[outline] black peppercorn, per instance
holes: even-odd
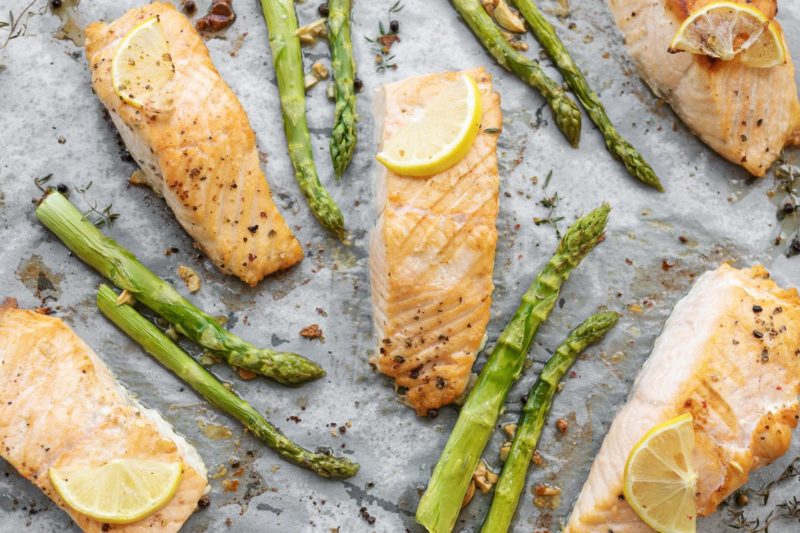
[[[427,414],[429,418],[434,419],[438,417],[438,410],[436,409],[429,409]]]
[[[759,305],[753,305],[752,310],[755,313],[761,313],[763,310],[763,308]]]
[[[329,13],[329,7],[327,1],[326,3],[322,3],[318,8],[319,15],[322,17],[328,17]]]
[[[792,241],[786,256],[791,257],[800,254],[800,240],[796,236]]]
[[[207,508],[210,504],[210,500],[209,496],[205,495],[199,499],[197,504],[198,508]]]
[[[393,33],[397,33],[399,30],[399,21],[395,20],[391,20],[393,21],[390,21],[390,29]]]
[[[69,190],[67,186],[66,185],[62,183],[63,184],[58,184],[56,188],[59,193],[63,194],[67,194]]]
[[[52,8],[57,9],[61,7],[62,5],[62,0],[51,0],[50,4]]]
[[[796,208],[796,206],[791,202],[787,202],[783,204],[782,209],[785,214],[790,214],[794,212]]]
[[[357,92],[361,92],[363,89],[363,81],[359,78],[355,78],[354,81],[354,87]]]
[[[761,331],[755,330],[753,332],[754,337],[760,339],[764,338],[763,337],[763,333]]]

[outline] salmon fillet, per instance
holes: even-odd
[[[793,66],[790,56],[786,64],[764,69],[746,67],[735,60],[726,62],[687,53],[668,54],[667,49],[682,22],[692,10],[707,4],[709,0],[608,0],[612,12],[624,36],[628,50],[644,79],[656,95],[668,102],[677,114],[696,135],[724,158],[742,166],[755,176],[763,176],[787,144],[797,144],[800,112]],[[770,18],[775,16],[777,9],[775,0],[739,1],[757,6]]]
[[[493,288],[492,276],[497,234],[495,223],[498,210],[499,179],[496,152],[498,134],[502,124],[499,96],[493,89],[490,74],[481,68],[465,72],[476,80],[482,96],[483,113],[480,131],[468,155],[453,167],[437,175],[421,178],[400,176],[380,166],[377,190],[378,220],[371,237],[370,266],[375,331],[379,340],[379,352],[370,360],[381,372],[393,378],[399,391],[420,416],[456,400],[463,394],[469,380],[472,366],[484,338]],[[383,140],[387,139],[419,111],[442,86],[457,80],[460,72],[427,75],[383,86]]]
[[[86,28],[86,52],[91,70],[93,90],[108,111],[127,148],[141,168],[141,180],[164,198],[183,227],[221,271],[238,277],[252,286],[272,272],[290,267],[303,259],[302,249],[273,202],[269,187],[260,166],[255,137],[244,110],[236,96],[222,79],[212,63],[207,48],[189,20],[171,5],[152,3],[129,11],[109,25],[95,21]],[[172,94],[175,106],[170,112],[149,114],[126,103],[116,94],[111,81],[112,59],[123,37],[138,24],[157,15],[164,30],[175,69]]]
[[[713,513],[722,500],[747,482],[750,471],[769,464],[788,450],[792,431],[799,417],[800,366],[800,297],[795,289],[781,290],[769,277],[769,273],[761,266],[740,270],[725,265],[699,278],[688,295],[676,305],[635,383],[631,397],[614,419],[575,505],[565,533],[630,533],[652,531],[638,517],[622,496],[624,465],[631,450],[651,427],[687,412],[693,414],[696,445],[691,463],[698,474],[696,503],[699,514],[705,516]]]
[[[115,380],[100,358],[61,320],[25,310],[0,307],[0,402],[0,455],[69,514],[84,532],[117,531],[121,533],[176,532],[195,510],[199,499],[207,490],[206,468],[197,453],[156,411],[142,407]],[[106,525],[70,509],[54,489],[49,478],[48,469],[79,466],[96,467],[119,458],[135,458],[184,463],[182,480],[174,497],[165,507],[146,518],[128,525]]]

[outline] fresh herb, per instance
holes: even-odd
[[[777,519],[794,519],[800,522],[800,502],[796,496],[791,499],[784,501],[776,506],[762,521],[757,518],[749,519],[745,514],[743,509],[728,508],[729,519],[728,527],[748,533],[769,533],[769,526]],[[736,492],[733,496],[733,500],[726,502],[731,506],[739,502],[747,502],[750,495],[758,496],[761,500],[761,505],[767,505],[773,487],[789,479],[793,478],[800,482],[800,456],[797,456],[778,477],[766,483],[757,489],[743,489]]]
[[[98,209],[96,201],[90,201],[86,198],[86,194],[93,185],[93,181],[90,181],[85,187],[75,187],[75,189],[81,196],[88,209],[82,213],[84,220],[88,220],[93,223],[96,227],[102,227],[106,225],[111,226],[119,218],[119,214],[112,211],[113,204],[109,203],[105,208]]]
[[[545,224],[550,225],[555,229],[556,236],[561,239],[561,234],[558,223],[565,219],[563,216],[555,216],[556,210],[559,204],[560,198],[557,192],[556,192],[549,196],[546,196],[537,203],[548,210],[547,217],[534,217],[533,221],[537,226]],[[550,183],[553,171],[551,169],[547,175],[542,189],[546,189]]]
[[[396,70],[398,65],[395,61],[395,55],[391,53],[391,48],[394,43],[400,40],[398,33],[399,31],[399,22],[395,20],[391,20],[391,16],[400,12],[404,7],[401,0],[397,0],[388,10],[388,16],[390,20],[388,33],[386,30],[383,21],[379,21],[378,26],[379,35],[373,38],[365,36],[365,40],[373,45],[372,50],[375,54],[375,63],[377,72],[382,73],[387,70]]]
[[[0,29],[7,29],[8,34],[0,47],[0,49],[5,48],[11,40],[25,35],[27,31],[27,26],[29,19],[37,14],[43,14],[47,8],[46,4],[37,12],[30,10],[38,0],[32,0],[28,5],[24,7],[20,15],[15,16],[13,12],[9,10],[9,17],[8,21],[0,21]]]
[[[775,168],[774,174],[779,183],[776,192],[782,192],[783,196],[776,214],[778,221],[783,222],[789,217],[791,222],[790,226],[793,228],[800,226],[800,217],[798,217],[798,211],[800,211],[800,203],[799,199],[800,195],[800,168],[783,162]],[[787,239],[790,243],[785,253],[788,258],[800,254],[800,234],[795,233],[795,235]],[[780,234],[775,241],[778,244],[784,240]]]
[[[36,177],[34,180],[35,185],[40,191],[45,192],[47,187],[43,187],[53,178],[53,173],[51,173],[44,176]]]

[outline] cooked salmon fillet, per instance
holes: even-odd
[[[696,443],[692,463],[698,475],[696,503],[699,515],[710,515],[724,498],[747,482],[750,471],[769,464],[788,450],[792,431],[799,417],[800,368],[800,297],[795,289],[782,290],[769,277],[769,273],[761,266],[740,270],[725,265],[699,278],[688,295],[676,305],[635,383],[631,397],[613,421],[573,510],[565,533],[629,533],[652,531],[638,517],[622,496],[624,466],[631,450],[651,427],[684,413],[693,414]]]
[[[800,112],[793,66],[790,56],[786,64],[764,69],[747,67],[735,60],[726,62],[687,53],[670,53],[666,50],[682,22],[692,10],[707,4],[711,0],[608,0],[612,12],[624,36],[628,50],[644,79],[656,95],[666,100],[689,128],[714,150],[727,159],[742,166],[755,176],[763,176],[787,144],[797,144]],[[775,0],[738,0],[758,7],[771,19],[778,9]]]
[[[434,176],[421,178],[400,176],[380,167],[377,191],[378,219],[371,238],[370,267],[375,328],[380,350],[370,361],[383,373],[393,378],[399,391],[421,416],[461,397],[468,383],[473,363],[482,343],[489,314],[493,286],[492,277],[497,235],[495,223],[498,210],[499,178],[496,153],[498,133],[502,125],[498,94],[493,92],[490,74],[481,68],[465,72],[476,80],[482,96],[483,115],[480,130],[468,155],[453,167]],[[441,87],[458,79],[461,72],[449,72],[418,77],[384,86],[382,95],[383,140],[387,139],[419,112]]]
[[[212,63],[207,48],[189,20],[171,5],[152,3],[129,11],[109,25],[97,21],[86,28],[86,52],[91,70],[93,90],[107,109],[127,148],[141,169],[141,180],[164,198],[183,227],[221,271],[235,275],[252,286],[272,272],[292,266],[303,258],[302,249],[273,202],[269,187],[260,166],[255,137],[244,110],[236,96],[222,79]],[[147,113],[128,104],[117,95],[110,80],[112,59],[124,36],[133,28],[152,17],[158,17],[167,39],[175,68],[171,96],[174,100],[174,109],[163,113]]]
[[[117,531],[127,533],[176,532],[196,509],[198,501],[207,489],[206,469],[197,452],[155,411],[141,407],[115,379],[100,358],[61,320],[25,310],[0,307],[0,402],[0,455],[69,514],[84,532]],[[70,509],[53,488],[47,471],[51,467],[98,467],[121,457],[183,463],[183,476],[177,493],[165,507],[146,518],[128,525],[105,525]]]

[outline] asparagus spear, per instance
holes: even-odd
[[[504,533],[508,531],[523,489],[528,468],[553,400],[557,387],[564,374],[586,348],[600,340],[617,323],[618,315],[612,311],[593,315],[572,331],[544,366],[537,381],[529,392],[528,399],[523,409],[511,447],[498,482],[495,487],[495,494],[488,514],[482,528],[482,533]]]
[[[514,315],[501,334],[466,401],[419,504],[415,519],[432,533],[450,532],[455,524],[470,480],[493,429],[508,392],[522,372],[528,351],[539,327],[549,315],[558,298],[561,286],[580,262],[603,238],[610,207],[605,204],[576,221],[567,231],[553,256],[528,289]]]
[[[607,115],[604,107],[598,96],[589,86],[584,76],[560,39],[552,25],[547,21],[533,0],[513,0],[536,37],[558,68],[567,84],[586,110],[590,118],[602,133],[608,150],[624,164],[629,173],[642,182],[663,192],[663,188],[657,175],[639,152],[619,134]]]
[[[341,177],[351,160],[356,144],[356,98],[354,82],[355,71],[350,30],[350,20],[351,0],[331,0],[327,3],[329,8],[328,23],[329,42],[331,51],[335,101],[335,114],[330,143],[330,152],[333,165],[337,178]]]
[[[55,234],[70,250],[121,289],[127,290],[129,294],[173,325],[178,332],[223,358],[230,365],[248,370],[288,385],[295,385],[324,376],[324,370],[315,363],[297,354],[258,348],[227,331],[218,325],[214,318],[196,307],[183,297],[171,286],[138,261],[134,255],[98,230],[67,198],[53,190],[49,190],[36,209],[36,217]]]
[[[544,96],[552,110],[557,125],[573,147],[578,147],[581,125],[581,113],[575,102],[569,98],[561,86],[544,73],[537,62],[529,58],[513,48],[487,13],[479,0],[451,0],[455,8],[482,44],[502,67],[513,72],[523,81],[535,88]]]
[[[349,478],[357,473],[359,465],[347,459],[320,452],[314,453],[297,444],[285,436],[248,403],[226,387],[215,377],[175,344],[155,326],[128,304],[117,304],[118,295],[109,287],[101,283],[97,296],[97,305],[102,313],[157,360],[184,381],[205,399],[243,424],[247,429],[286,459],[327,478]]]
[[[314,215],[322,225],[341,239],[345,238],[346,234],[342,213],[328,192],[320,182],[313,159],[310,135],[306,117],[304,76],[300,41],[295,33],[298,27],[293,0],[261,0],[262,11],[268,28],[270,45],[278,86],[284,121],[284,128],[288,146],[289,155],[294,168],[296,181],[305,196]]]

